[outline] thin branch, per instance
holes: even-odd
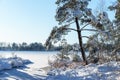
[[[73,28],[65,28],[67,29],[75,31],[79,31]]]
[[[93,31],[98,32],[98,30],[92,29],[83,29],[80,31],[85,31],[83,30],[88,31]]]
[[[67,25],[69,25],[75,23],[73,22],[72,22]]]
[[[85,25],[81,28],[81,32],[85,27],[88,27],[86,26],[90,24],[89,23]]]
[[[86,38],[90,39],[91,38],[87,36],[83,36],[81,37]]]
[[[85,31],[83,30],[88,31],[93,31],[98,32],[98,30],[92,29],[82,29],[81,31]],[[65,28],[63,29],[67,29],[75,31],[80,31],[78,30],[77,30],[73,28]]]

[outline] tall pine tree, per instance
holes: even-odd
[[[99,33],[104,33],[104,29],[103,25],[104,21],[106,18],[106,13],[104,12],[100,14],[97,17],[92,14],[92,12],[91,8],[88,8],[88,5],[90,0],[57,0],[56,2],[57,8],[55,17],[57,22],[58,20],[60,27],[54,27],[53,30],[52,30],[50,35],[47,40],[45,45],[46,45],[48,48],[51,44],[53,40],[54,42],[55,43],[61,40],[62,35],[66,35],[68,32],[72,30],[77,32],[78,36],[79,43],[80,47],[83,60],[86,64],[88,64],[86,59],[85,50],[84,52],[82,37],[86,37],[87,36],[82,36],[82,31],[97,31]],[[74,28],[70,28],[70,25],[73,23],[75,23],[76,27],[76,29]],[[87,26],[89,27],[88,25],[90,25],[95,28],[91,29],[87,29],[89,28],[86,29]]]

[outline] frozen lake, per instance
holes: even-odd
[[[13,54],[18,56],[19,57],[23,58],[24,59],[28,59],[34,63],[32,64],[30,64],[30,66],[33,66],[38,68],[39,66],[39,68],[42,67],[48,66],[47,62],[48,64],[47,60],[48,62],[48,57],[51,55],[58,53],[59,52],[48,51],[50,52],[44,51],[0,51],[0,57],[12,57],[13,55]],[[29,66],[29,65],[28,65],[28,66]]]
[[[18,56],[20,56],[24,58],[27,54],[27,56],[33,55],[37,55],[36,56],[43,54],[47,55],[46,54],[48,55],[53,54],[59,53],[55,51],[0,51],[0,55],[4,57],[8,57],[13,55],[14,54]],[[27,57],[27,58],[28,58],[29,57]]]
[[[39,75],[45,75],[46,73],[45,71],[41,71],[41,68],[44,67],[48,66],[48,57],[52,55],[58,53],[56,52],[49,52],[33,51],[0,51],[0,58],[5,57],[9,57],[13,56],[13,53],[19,57],[23,58],[24,59],[29,59],[32,63],[33,61],[33,63],[26,65],[26,67],[9,70],[4,71],[0,72],[0,80],[41,80],[40,78],[42,77]]]
[[[27,66],[31,66],[34,67],[39,68],[43,67],[48,66],[48,60],[49,56],[51,56],[60,52],[55,51],[0,51],[0,57],[12,57],[13,55],[13,54],[18,56],[19,57],[23,58],[24,59],[28,59],[34,63]]]

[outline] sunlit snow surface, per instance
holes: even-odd
[[[69,69],[65,71],[63,71],[60,69],[53,70],[48,73],[52,76],[48,76],[47,79],[48,80],[120,80],[120,62],[113,62],[115,61],[99,65],[94,64],[90,64],[86,66],[81,66],[77,68],[72,70],[70,69]]]
[[[35,53],[21,53],[17,54],[18,56],[23,58],[24,59],[28,59],[34,63],[30,64],[20,67],[14,68],[7,70],[0,70],[0,79],[3,80],[120,80],[120,62],[116,62],[114,61],[107,63],[106,63],[99,65],[94,64],[90,64],[86,66],[79,66],[78,68],[74,69],[54,69],[48,72],[48,76],[47,73],[43,70],[40,68],[48,66],[48,62],[47,64],[48,58],[49,56],[53,55],[52,52],[47,53],[43,52],[35,52],[37,53],[33,52]],[[3,57],[9,56],[5,54],[5,56]]]

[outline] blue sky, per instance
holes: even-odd
[[[57,25],[57,21],[56,23],[54,16],[55,16],[56,7],[55,2],[57,0],[0,0],[0,42],[15,42],[19,43],[26,42],[28,43],[33,42],[40,42],[44,43],[48,36],[49,36],[50,32],[51,31],[53,27]],[[70,35],[65,38],[68,38],[68,42],[72,44],[78,42],[76,33],[73,32],[68,34]],[[96,0],[92,0],[95,2],[92,2],[90,6],[95,8],[95,7],[97,4]],[[108,1],[112,2],[115,0],[109,0]],[[87,35],[90,33],[84,33],[83,34]],[[86,41],[85,39],[84,41]]]

